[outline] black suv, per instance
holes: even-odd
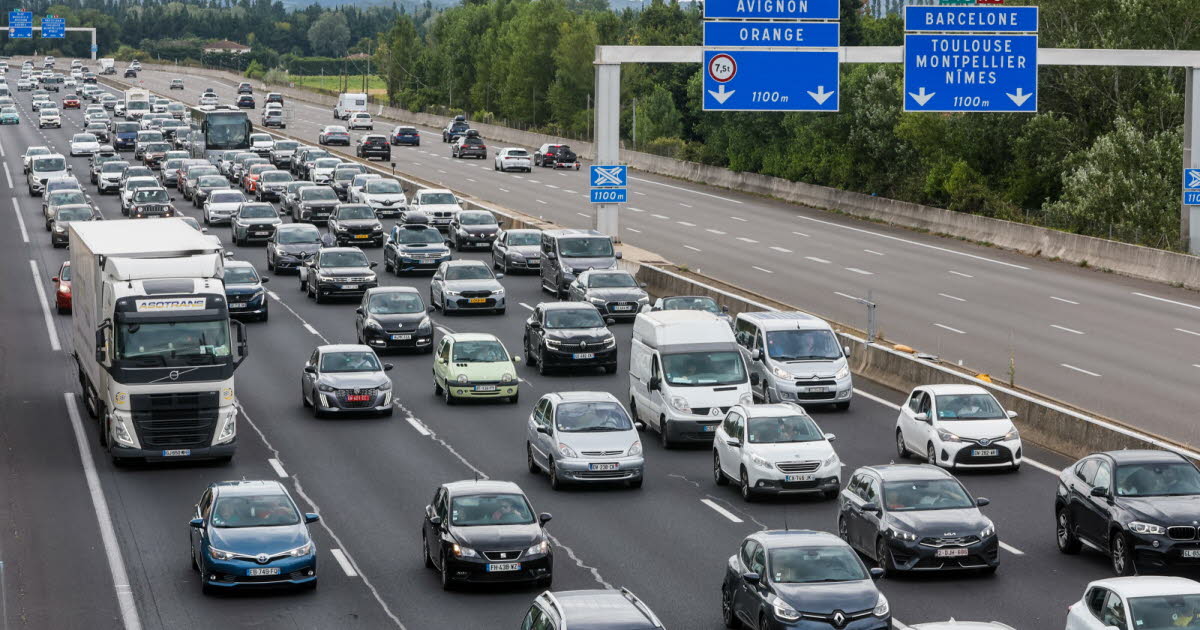
[[[1200,519],[1200,473],[1192,462],[1175,453],[1155,450],[1122,450],[1089,455],[1060,472],[1055,500],[1056,536],[1059,550],[1066,554],[1077,554],[1084,543],[1109,554],[1114,572],[1120,575],[1200,567],[1200,538],[1196,524]]]
[[[427,353],[432,351],[433,330],[431,321],[427,314],[432,308],[425,305],[419,291],[413,287],[388,286],[372,288],[366,292],[360,305],[356,310],[356,331],[358,342],[380,350],[414,350]]]
[[[538,596],[523,619],[521,628],[535,628],[542,630],[662,630],[664,626],[646,604],[626,588],[565,591],[561,592],[545,592]]]
[[[256,106],[255,101],[253,96],[249,94],[243,94],[237,98],[236,107],[244,109],[254,109]]]
[[[386,161],[390,160],[390,145],[387,136],[381,135],[364,135],[359,141],[356,147],[356,156],[363,159],[379,158],[381,160]]]
[[[328,229],[335,239],[338,245],[349,244],[369,244],[373,246],[382,246],[384,241],[383,227],[373,210],[367,204],[357,204],[343,203],[338,206],[328,221]]]
[[[313,297],[317,303],[322,303],[329,297],[360,296],[368,290],[377,286],[378,282],[376,273],[372,270],[378,263],[368,260],[366,254],[356,247],[333,248],[327,247],[319,250],[316,256],[305,261],[300,271],[300,287],[309,297]]]
[[[603,367],[606,373],[616,373],[618,357],[616,338],[606,326],[614,321],[602,318],[597,309],[587,304],[564,302],[540,303],[525,323],[523,343],[527,365],[537,365],[539,374],[545,375],[551,368],[588,367]]]
[[[568,145],[562,144],[545,144],[534,153],[534,166],[558,168],[573,168],[578,171],[580,167],[577,156]]]
[[[279,224],[269,239],[266,248],[266,262],[268,270],[278,273],[297,269],[305,261],[317,253],[321,246],[321,234],[318,228],[309,224],[297,223]]]

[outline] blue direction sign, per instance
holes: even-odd
[[[622,165],[607,165],[603,166],[593,165],[590,168],[590,185],[594,187],[623,187],[628,186],[627,167]]]
[[[905,6],[905,31],[944,32],[1017,32],[1034,33],[1038,31],[1039,12],[1037,7],[1028,6],[1024,7],[1008,6],[998,7],[914,6]]]
[[[32,38],[33,16],[32,12],[26,11],[10,11],[8,15],[9,34],[10,38]]]
[[[838,22],[771,22],[763,21],[713,22],[704,22],[704,46],[709,47],[836,47],[840,45],[840,26]]]
[[[773,51],[715,51],[705,51],[705,72],[703,84],[703,110],[708,111],[818,111],[835,112],[839,110],[839,54],[835,51],[805,50]]]
[[[41,38],[65,38],[65,29],[66,23],[65,19],[57,16],[47,16],[42,19],[41,26],[42,27],[41,34]]]
[[[1200,206],[1200,168],[1185,168],[1183,186],[1184,205],[1193,206]]]
[[[822,19],[836,20],[840,18],[840,0],[709,0],[703,3],[704,19]]]
[[[95,43],[90,46],[90,52],[94,53],[98,52],[98,47]]]
[[[904,77],[905,111],[956,112],[1037,112],[1038,67],[1037,63],[1038,35],[969,35],[905,34],[905,68]]]
[[[590,191],[590,202],[593,203],[607,204],[626,203],[628,196],[628,188],[592,188]]]

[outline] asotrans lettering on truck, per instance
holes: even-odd
[[[245,327],[241,322],[230,321],[224,291],[222,246],[212,237],[200,233],[177,218],[140,221],[70,223],[73,305],[72,330],[73,353],[88,414],[97,419],[100,440],[115,461],[204,458],[226,460],[233,456],[237,437],[234,372],[247,355]]]

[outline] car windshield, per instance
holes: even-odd
[[[322,186],[323,187],[311,187],[300,190],[300,199],[307,201],[314,201],[337,200],[337,193],[330,188]]]
[[[40,113],[44,116],[59,116],[59,111],[55,108],[41,108]]]
[[[278,235],[279,242],[283,244],[319,243],[321,238],[319,230],[312,226],[306,226],[294,228],[290,227],[279,230]]]
[[[1116,492],[1118,496],[1138,497],[1161,496],[1181,496],[1200,495],[1200,472],[1189,462],[1157,462],[1121,465],[1116,468]]]
[[[662,355],[662,364],[666,382],[676,386],[712,386],[740,384],[746,381],[746,372],[740,353],[736,351],[702,351],[670,354]]]
[[[138,133],[137,141],[141,143],[160,142],[163,140],[163,136],[161,132],[155,131],[144,131]]]
[[[889,511],[910,511],[956,509],[966,509],[974,507],[975,503],[955,479],[933,479],[931,480],[893,481],[883,483],[883,501]]]
[[[567,402],[559,404],[555,412],[555,423],[559,432],[599,432],[628,431],[634,428],[628,415],[618,402],[604,402]]]
[[[145,145],[144,151],[149,152],[165,152],[170,150],[172,145],[164,142],[150,142]]]
[[[144,188],[156,188],[160,185],[158,180],[138,178],[132,178],[127,180],[126,185],[126,189],[135,191]]]
[[[245,201],[244,195],[239,191],[218,191],[210,194],[210,202],[215,204],[224,203],[237,203]]]
[[[936,395],[937,418],[942,421],[961,421],[1006,419],[1007,415],[997,402],[989,393],[971,393],[970,394]]]
[[[279,215],[271,204],[249,204],[242,207],[239,212],[240,218],[275,218]]]
[[[37,171],[58,171],[65,170],[66,166],[65,159],[60,157],[35,158],[33,169]]]
[[[223,176],[215,175],[206,175],[199,178],[198,181],[197,186],[201,188],[216,187],[226,187],[230,183]]]
[[[212,321],[137,322],[120,324],[117,334],[116,359],[133,362],[138,365],[162,367],[170,367],[209,363],[216,363],[218,358],[224,359],[230,356],[229,329],[228,318]]]
[[[119,133],[125,133],[134,132],[138,131],[139,127],[137,123],[129,122],[119,122],[115,124],[115,131]]]
[[[399,243],[409,245],[440,244],[444,243],[444,238],[440,232],[436,228],[428,227],[423,227],[419,229],[412,229],[406,228],[399,230],[398,235]]]
[[[86,133],[79,134],[75,134],[72,138],[72,142],[97,142],[97,138],[94,134]]]
[[[321,158],[329,156],[329,153],[323,150],[315,150],[309,152],[306,158],[305,157],[306,161],[314,161]]]
[[[300,517],[294,506],[288,497],[282,494],[267,494],[265,495],[237,495],[226,497],[219,497],[214,507],[210,521],[213,526],[221,528],[237,528],[283,526],[300,524]]]
[[[170,200],[167,191],[161,188],[152,188],[152,189],[138,190],[133,196],[134,203],[166,203]]]
[[[295,150],[298,146],[298,142],[292,141],[276,141],[274,144],[274,150]]]
[[[154,171],[148,167],[142,166],[131,166],[126,172],[125,174],[127,178],[140,177],[147,177],[154,178]]]
[[[630,274],[622,272],[616,272],[612,273],[592,273],[589,277],[587,286],[590,288],[631,288],[637,286],[637,282]]]
[[[334,179],[341,181],[347,181],[353,179],[353,177],[361,173],[361,168],[353,167],[348,168],[343,166],[336,169],[334,173]]]
[[[379,179],[377,180],[369,180],[364,183],[364,191],[368,193],[385,194],[399,194],[403,192],[401,186],[398,181],[392,180]]]
[[[53,193],[50,197],[48,205],[53,206],[73,204],[86,204],[86,198],[83,192],[79,190],[68,190]]]
[[[334,168],[341,164],[341,160],[337,158],[319,158],[321,159],[315,160],[313,168],[321,169],[328,168]]]
[[[457,204],[457,200],[453,194],[449,193],[429,193],[421,196],[421,204],[426,205],[452,205]]]
[[[450,518],[451,524],[461,527],[518,524],[529,524],[534,522],[533,512],[525,498],[518,494],[495,494],[491,495],[455,496],[451,501],[451,511]]]
[[[1139,630],[1175,630],[1179,628],[1194,628],[1200,625],[1200,594],[1162,595],[1128,598],[1131,622],[1130,627]],[[1103,624],[1115,626],[1116,622]]]
[[[605,326],[605,322],[594,307],[585,308],[557,309],[547,309],[545,316],[545,329],[571,329],[600,328]]]
[[[773,583],[813,583],[859,581],[869,578],[862,563],[848,545],[844,546],[799,547],[771,549],[768,553],[767,573]]]
[[[493,362],[502,362],[510,360],[504,347],[498,341],[490,340],[480,340],[476,341],[459,341],[454,344],[452,362],[476,362],[480,363]]]
[[[467,130],[470,128],[468,124],[464,122],[454,122],[451,126],[451,132],[462,132]]]
[[[344,352],[328,352],[323,354],[321,360],[320,371],[326,373],[363,372],[374,372],[382,369],[376,356],[373,352],[355,351],[348,351]]]
[[[250,140],[252,143],[265,142],[272,142],[272,137],[268,134],[250,134]]]
[[[610,239],[604,238],[588,237],[586,238],[565,238],[559,240],[560,256],[568,258],[584,258],[607,257],[613,256],[613,247]]]
[[[60,222],[81,221],[91,220],[92,214],[90,207],[66,207],[58,210],[56,219]]]
[[[703,311],[713,313],[720,313],[721,310],[714,299],[706,297],[671,297],[663,300],[663,310],[680,310]]]
[[[371,219],[376,218],[374,211],[369,206],[363,205],[346,205],[340,207],[337,213],[337,219],[348,220]]]
[[[810,330],[793,330],[769,331],[766,336],[767,351],[770,358],[777,361],[835,360],[841,357],[841,352],[831,331],[826,329]]]
[[[101,167],[101,173],[107,173],[122,172],[129,166],[128,163],[121,161],[113,161],[111,162],[105,162]]]
[[[410,314],[423,312],[425,308],[421,298],[416,292],[386,292],[373,295],[368,304],[368,312],[372,314],[390,315],[395,314]]]
[[[31,147],[23,154],[27,157],[50,154],[51,152],[48,148],[44,147]]]
[[[462,212],[459,217],[461,224],[466,225],[496,225],[496,220],[492,214],[488,212]]]
[[[493,276],[489,268],[481,264],[473,264],[471,265],[460,265],[450,266],[446,269],[445,280],[472,280],[491,279]]]
[[[321,253],[320,264],[323,267],[368,267],[368,261],[366,255],[360,251],[329,251]]]
[[[291,174],[284,171],[273,171],[271,172],[263,173],[261,178],[263,182],[267,182],[274,183],[291,181],[292,177]]]
[[[778,443],[811,442],[824,440],[824,436],[812,419],[802,415],[772,417],[750,417],[747,424],[747,438],[750,443],[757,443],[770,444]]]
[[[509,232],[507,240],[508,246],[537,246],[540,242],[540,234],[537,232]]]
[[[260,280],[254,268],[246,266],[239,266],[237,267],[226,267],[224,273],[224,280],[225,284],[255,284]]]

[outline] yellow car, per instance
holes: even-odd
[[[434,354],[433,375],[435,394],[443,396],[447,404],[455,404],[458,399],[485,399],[506,398],[509,403],[516,404],[519,394],[519,381],[516,375],[516,364],[521,360],[520,356],[510,355],[505,347],[494,335],[478,333],[455,333],[445,335],[440,341]]]

